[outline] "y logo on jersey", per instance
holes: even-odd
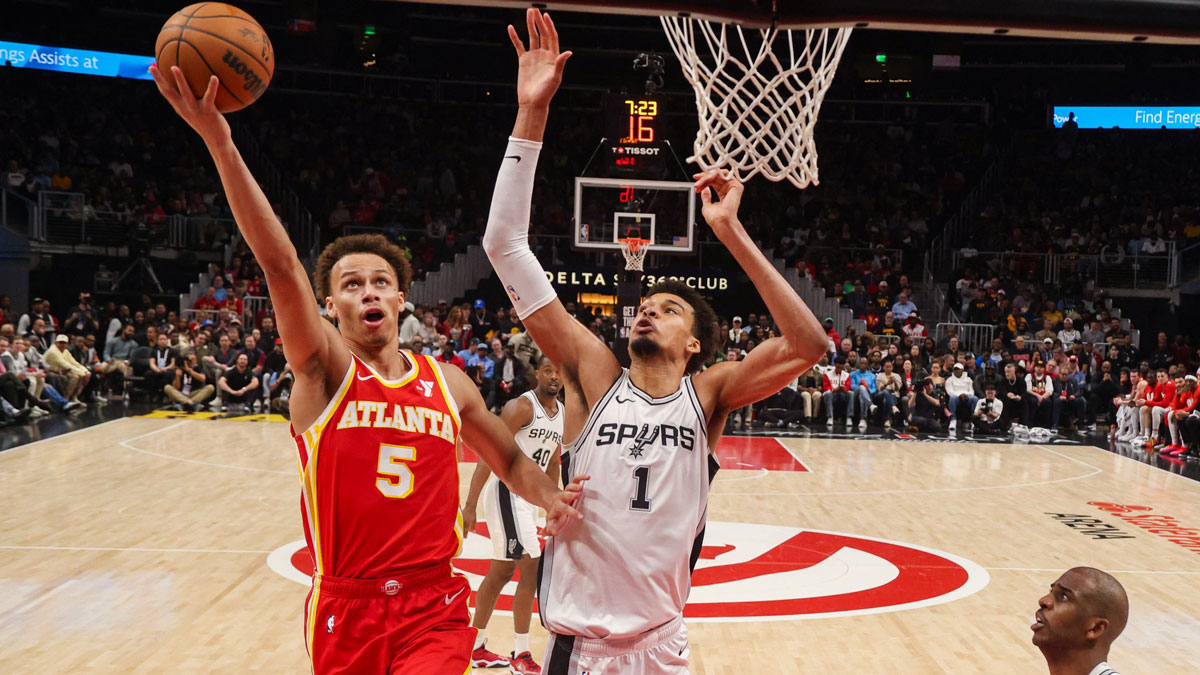
[[[975,563],[952,554],[912,544],[840,533],[771,525],[709,521],[704,546],[692,577],[693,587],[684,616],[691,622],[777,621],[842,617],[914,609],[960,600],[982,590],[990,581],[987,571]],[[475,589],[487,573],[492,551],[487,535],[473,532],[464,540],[462,554],[453,563],[465,575]],[[313,566],[303,539],[272,552],[268,562],[280,574],[308,586]],[[511,612],[515,581],[505,585],[496,608],[501,613]]]
[[[422,393],[425,397],[431,397],[433,392],[434,382],[429,380],[419,379],[418,382],[421,385]]]

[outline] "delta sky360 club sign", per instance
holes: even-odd
[[[898,542],[839,533],[772,525],[720,522],[709,522],[700,559],[693,575],[693,587],[684,615],[691,621],[725,622],[810,619],[862,615],[931,606],[967,597],[986,587],[990,575],[979,565],[949,553]],[[311,583],[312,561],[302,540],[278,548],[267,560],[275,572],[306,586]],[[486,535],[474,532],[464,541],[462,555],[454,561],[455,567],[468,578],[473,589],[477,588],[487,570],[492,549]],[[503,614],[510,610],[515,581],[505,587],[496,609]]]

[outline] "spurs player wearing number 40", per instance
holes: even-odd
[[[629,340],[631,367],[624,371],[608,347],[565,311],[528,244],[532,189],[550,102],[571,52],[560,53],[557,32],[551,19],[532,8],[527,12],[528,48],[511,25],[507,31],[519,58],[517,120],[500,168],[484,240],[485,249],[530,335],[563,373],[567,401],[562,462],[563,475],[591,474],[578,503],[587,520],[569,523],[543,550],[538,593],[540,619],[551,633],[543,670],[549,675],[630,675],[687,672],[687,635],[681,616],[690,590],[690,573],[700,550],[705,523],[709,483],[716,464],[712,454],[729,411],[754,403],[780,390],[819,359],[828,340],[820,323],[752,242],[736,217],[743,187],[725,172],[698,173],[695,188],[701,197],[704,219],[748,275],[781,329],[781,336],[761,342],[743,361],[720,363],[700,372],[714,350],[717,327],[712,309],[694,290],[679,282],[658,283],[641,303]]]
[[[547,532],[555,532],[567,518],[579,516],[570,505],[578,496],[578,483],[561,492],[544,471],[523,454],[502,422],[489,412],[473,382],[459,369],[398,349],[398,315],[411,275],[402,250],[379,235],[346,236],[331,243],[320,255],[312,278],[333,325],[320,317],[309,280],[288,235],[233,144],[229,126],[214,104],[219,79],[213,76],[203,98],[194,97],[179,67],[164,74],[151,67],[157,86],[179,115],[202,137],[212,155],[240,231],[264,269],[287,359],[296,375],[291,397],[292,424],[299,454],[303,524],[315,571],[305,613],[306,642],[314,673],[421,673],[461,675],[467,671],[476,631],[468,625],[467,582],[450,567],[461,545],[456,447],[460,435],[516,493],[548,510]]]
[[[464,507],[464,532],[469,532],[475,523],[478,499],[482,491],[488,531],[493,545],[492,560],[487,575],[481,583],[476,598],[473,625],[478,631],[471,663],[477,668],[509,666],[513,675],[537,675],[541,671],[530,655],[528,634],[541,547],[537,537],[537,508],[512,493],[505,485],[494,477],[483,462],[479,462],[474,473]],[[559,450],[562,439],[564,411],[557,398],[560,388],[558,370],[548,358],[541,356],[536,371],[537,387],[510,401],[502,410],[501,418],[511,430],[522,450],[557,482],[560,473]],[[500,591],[512,578],[514,570],[519,570],[520,576],[512,605],[515,644],[511,659],[489,652],[485,646],[485,631]]]

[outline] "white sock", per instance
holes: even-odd
[[[529,633],[521,634],[514,633],[514,654],[517,655],[530,651],[529,644]]]
[[[474,649],[478,649],[484,646],[486,639],[486,628],[480,628],[482,629],[477,629],[478,631],[474,647]]]

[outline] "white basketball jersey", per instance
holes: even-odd
[[[554,416],[550,416],[540,403],[535,392],[531,390],[520,395],[532,402],[533,416],[530,422],[520,428],[514,438],[519,448],[543,470],[547,469],[552,458],[562,441],[564,413],[563,403],[559,400],[557,412]],[[489,481],[498,481],[494,473],[489,476]],[[521,499],[518,495],[512,494],[513,499]]]
[[[578,439],[570,446],[564,446],[562,460],[564,481],[575,475],[591,475],[577,504],[585,519],[568,523],[563,532],[549,540],[543,553],[538,595],[540,616],[545,627],[554,633],[599,639],[632,637],[656,628],[680,616],[690,593],[691,572],[701,549],[710,481],[718,466],[709,451],[706,420],[689,375],[675,393],[656,399],[634,386],[626,370],[595,405]]]
[[[557,413],[551,417],[543,407],[534,391],[526,391],[521,396],[531,402],[533,410],[533,419],[516,433],[515,440],[522,451],[544,470],[548,467],[550,461],[562,440],[563,426],[563,402],[558,402]]]

